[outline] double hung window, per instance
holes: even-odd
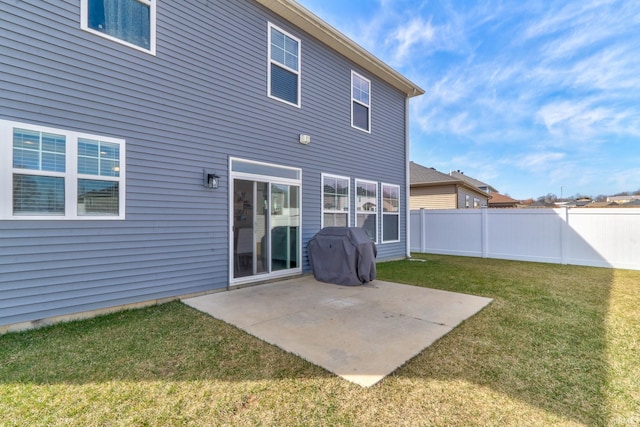
[[[350,225],[349,217],[350,195],[349,187],[350,181],[349,177],[344,177],[322,174],[322,186],[323,190],[322,201],[323,202],[322,227],[333,226],[341,226],[345,227]]]
[[[0,120],[0,219],[124,219],[124,157],[125,141],[121,140],[26,124]]]
[[[65,193],[66,151],[66,136],[61,134],[18,128],[14,128],[12,136],[13,153],[11,157],[13,170],[12,178],[13,200],[13,215],[20,215],[39,214],[44,215],[65,215]]]
[[[377,242],[377,212],[378,210],[377,205],[378,201],[377,184],[376,182],[360,180],[355,180],[356,194],[356,218],[357,226],[363,228],[374,242]]]
[[[367,79],[352,71],[351,76],[352,112],[351,110],[352,122],[352,127],[368,132],[371,132],[371,113],[370,109],[371,87],[371,82]]]
[[[268,28],[268,56],[269,60],[268,69],[268,96],[295,106],[300,107],[300,95],[301,43],[299,39],[287,33],[283,30],[269,23]]]
[[[81,0],[81,27],[86,30],[135,48],[154,54],[156,49],[156,0]]]
[[[398,185],[386,184],[382,184],[382,243],[400,241],[400,233],[399,229],[400,221],[400,188]]]

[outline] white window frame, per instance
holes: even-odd
[[[121,220],[125,220],[126,192],[126,140],[83,133],[0,119],[0,220]],[[41,176],[54,176],[64,178],[65,186],[65,215],[13,215],[13,177],[14,173],[26,175]],[[54,134],[64,135],[66,141],[65,160],[65,172],[53,172],[13,168],[13,134],[14,128]],[[78,139],[98,140],[119,145],[119,177],[78,174]],[[118,215],[78,215],[78,179],[85,179],[118,182],[119,194],[119,200]]]
[[[324,219],[324,214],[347,214],[347,226],[350,227],[351,225],[351,214],[350,205],[351,207],[350,186],[351,182],[349,177],[342,176],[322,173],[321,176],[321,228],[325,228]],[[330,209],[326,209],[324,205],[325,201],[325,178],[339,179],[347,181],[347,210]]]
[[[355,224],[357,227],[359,223],[358,218],[361,215],[374,215],[375,219],[376,228],[375,235],[373,241],[377,244],[379,240],[378,238],[380,229],[379,224],[379,189],[378,182],[361,179],[355,179],[354,194],[355,217],[356,219]],[[372,184],[375,186],[376,192],[375,198],[376,202],[375,211],[359,211],[358,208],[359,201],[358,200],[358,188],[360,183],[365,184]]]
[[[350,95],[351,103],[351,127],[353,128],[370,134],[372,126],[371,119],[372,86],[371,81],[358,73],[352,70],[351,73],[351,97]],[[369,94],[368,104],[364,103],[353,96],[354,88],[354,75],[368,83],[369,89],[368,96]],[[354,113],[353,108],[354,102],[355,102],[367,108],[368,116],[368,130],[355,125],[354,122]]]
[[[301,52],[302,43],[299,38],[294,36],[288,32],[268,21],[268,38],[267,61],[267,93],[268,97],[286,104],[301,108],[302,93],[301,92],[302,69]],[[298,50],[297,54],[298,60],[298,70],[294,70],[279,62],[272,60],[271,50],[272,46],[272,28],[282,33],[286,36],[296,41],[298,45]],[[271,94],[271,65],[273,64],[297,75],[297,103],[293,103],[278,97]]]
[[[396,243],[401,241],[400,234],[400,228],[401,196],[401,189],[399,185],[385,183],[381,183],[380,197],[382,209],[380,211],[382,216],[381,225],[381,243]],[[384,212],[384,202],[385,200],[384,195],[385,187],[392,187],[397,189],[398,199],[398,212]],[[384,240],[384,220],[385,216],[397,216],[397,233],[398,239],[392,240]]]
[[[104,33],[96,30],[89,27],[88,22],[88,0],[81,0],[81,29],[104,38],[129,47],[156,56],[156,8],[157,0],[134,0],[150,7],[150,48],[148,49]]]

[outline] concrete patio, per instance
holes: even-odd
[[[267,342],[277,346],[350,381],[365,387],[372,386],[461,323],[488,305],[492,299],[377,280],[362,286],[340,286],[316,281],[311,275],[298,278],[182,300],[186,304],[233,325]]]

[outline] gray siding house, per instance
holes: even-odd
[[[8,0],[0,3],[0,332],[258,282],[309,273],[306,244],[325,225],[363,226],[378,246],[380,260],[407,256],[408,128],[408,100],[424,91],[292,0],[115,0]]]

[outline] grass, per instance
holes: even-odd
[[[632,271],[417,254],[427,262],[401,261],[378,264],[379,279],[492,297],[494,302],[372,388],[363,389],[241,331],[176,302],[0,337],[0,425],[14,426],[33,425],[241,425],[395,426],[410,425],[508,425],[558,425],[617,426],[640,425],[640,315],[640,271]]]

